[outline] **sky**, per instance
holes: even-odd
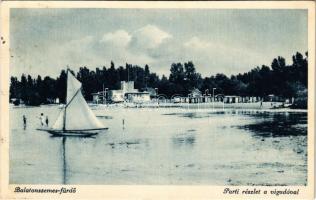
[[[86,66],[93,70],[97,67],[110,66],[110,61],[114,62],[116,67],[123,66],[127,63],[142,66],[148,64],[151,71],[160,75],[164,74],[169,76],[171,63],[182,62],[193,61],[197,71],[204,77],[222,73],[229,75],[246,72],[257,66],[266,65],[270,66],[274,57],[281,56],[285,58],[288,64],[292,63],[291,56],[297,52],[303,53],[307,51],[307,11],[296,9],[287,10],[273,9],[260,9],[256,10],[242,9],[106,9],[28,9],[17,8],[11,9],[10,18],[10,74],[14,76],[21,76],[22,73],[26,74],[57,77],[62,69],[66,69],[67,66],[76,71],[81,67]]]

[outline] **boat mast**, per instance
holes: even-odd
[[[67,99],[67,90],[68,84],[67,86],[68,78],[68,73],[69,69],[67,65],[66,80],[66,95],[65,96],[66,100],[65,98],[66,104],[64,110],[63,125],[63,131],[65,131],[66,121],[66,114],[67,102],[68,104]]]

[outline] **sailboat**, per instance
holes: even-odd
[[[82,85],[67,68],[67,83],[66,104],[61,110],[59,115],[57,119],[53,125],[49,128],[45,129],[41,128],[37,130],[46,131],[54,135],[61,136],[86,136],[97,135],[98,131],[108,129],[100,122],[92,111],[89,107],[82,94],[81,89]]]

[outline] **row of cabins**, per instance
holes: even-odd
[[[94,93],[92,94],[94,103],[107,103],[105,102],[114,103],[126,102],[141,103],[151,102],[154,98],[156,100],[161,95],[158,95],[156,89],[152,88],[145,88],[141,91],[134,88],[134,81],[121,81],[121,86],[119,90],[107,90],[100,92]],[[244,97],[240,96],[226,95],[218,94],[214,96],[202,94],[201,90],[195,89],[186,97],[176,96],[169,100],[174,103],[204,103],[213,102],[236,103],[250,103],[266,101],[273,102],[283,102],[290,103],[294,102],[294,98],[290,99],[286,99],[273,95],[269,95],[263,98],[261,97],[248,97],[250,96]],[[162,100],[166,100],[164,97]]]
[[[231,96],[226,96],[218,95],[213,98],[212,96],[208,96],[192,97],[177,97],[172,101],[175,103],[202,103],[215,102],[234,103],[252,103],[264,101],[277,102],[281,102],[281,100],[275,100],[275,98],[270,98],[270,100],[265,99],[267,98],[257,97],[251,97]]]
[[[248,97],[250,96],[242,97],[243,96],[226,95],[220,94],[212,96],[210,95],[203,95],[202,92],[197,89],[195,89],[187,96],[189,97],[177,97],[173,99],[174,104],[175,103],[203,103],[214,102],[235,103],[252,103],[265,101],[266,102],[281,102],[292,103],[294,102],[294,98],[290,99],[286,99],[273,95],[269,95],[263,98],[264,97],[258,97],[254,96]]]

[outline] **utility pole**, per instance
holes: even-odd
[[[214,92],[216,88],[213,88],[213,111],[214,109],[214,103],[215,99]]]
[[[104,87],[104,83],[103,82],[103,87],[102,98],[103,102],[102,102],[104,105],[104,94],[105,96],[104,89],[105,91]]]
[[[127,81],[129,82],[129,65],[127,65],[127,69],[128,77]]]

